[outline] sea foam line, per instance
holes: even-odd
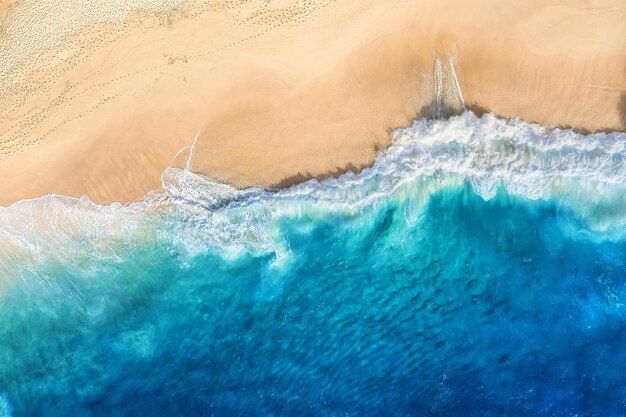
[[[163,241],[185,260],[209,247],[218,248],[225,257],[235,256],[242,251],[273,252],[282,242],[279,230],[273,226],[282,216],[324,215],[335,210],[351,215],[401,196],[411,198],[411,210],[417,214],[432,193],[446,186],[458,186],[467,181],[483,199],[493,198],[501,185],[510,194],[533,199],[554,199],[578,213],[594,230],[623,232],[626,221],[626,133],[617,133],[584,135],[565,129],[550,129],[516,120],[503,120],[487,114],[480,118],[469,112],[445,120],[418,120],[410,127],[394,131],[392,146],[379,154],[373,166],[358,173],[349,173],[319,181],[312,180],[281,190],[254,188],[244,190],[211,181],[186,169],[170,167],[162,174],[164,193],[137,203],[99,206],[85,197],[77,199],[55,195],[22,202],[0,209],[0,269],[8,269],[26,253],[35,264],[47,261],[51,255],[67,257],[68,262],[88,250],[94,257],[104,253],[116,260],[111,248],[119,241]]]
[[[486,200],[493,198],[499,186],[504,186],[508,193],[533,199],[550,198],[553,194],[576,190],[563,188],[567,183],[601,192],[607,187],[626,187],[626,134],[617,132],[584,135],[565,129],[551,129],[517,120],[505,120],[486,114],[480,118],[469,112],[444,120],[417,120],[411,127],[397,130],[393,133],[392,145],[377,157],[373,166],[357,174],[350,172],[335,178],[312,180],[275,192],[255,188],[243,190],[214,182],[185,170],[169,168],[164,176],[164,187],[171,196],[178,200],[215,208],[230,202],[244,204],[268,199],[273,201],[302,200],[354,205],[356,203],[369,204],[374,198],[384,198],[401,186],[420,177],[436,175],[457,177],[470,183],[475,191]]]

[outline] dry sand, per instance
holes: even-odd
[[[196,172],[243,187],[253,185],[276,186],[371,165],[376,152],[389,144],[389,132],[422,115],[432,115],[435,91],[433,74],[436,56],[452,61],[466,103],[471,109],[553,125],[590,130],[626,130],[626,4],[621,0],[578,1],[490,1],[431,0],[366,2],[361,0],[181,1],[136,0],[124,2],[125,8],[104,0],[0,0],[0,204],[5,205],[20,199],[54,193],[75,196],[86,195],[100,203],[135,200],[160,187],[160,175],[181,147],[190,145],[199,132],[190,167]]]

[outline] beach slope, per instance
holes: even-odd
[[[390,132],[418,117],[442,114],[446,93],[470,110],[585,131],[626,130],[626,7],[622,1],[533,1],[521,3],[510,1],[375,1],[288,0],[264,2],[131,0],[122,7],[105,1],[5,0],[0,5],[0,144],[0,205],[52,193],[88,197],[99,203],[140,200],[147,192],[161,189],[161,172],[171,164],[241,187],[255,186],[276,187],[365,167],[390,143]]]

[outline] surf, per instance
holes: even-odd
[[[120,241],[150,232],[160,224],[172,228],[179,244],[197,252],[210,245],[199,241],[212,241],[212,245],[263,252],[272,251],[271,225],[287,215],[321,215],[326,212],[358,213],[370,206],[392,200],[409,200],[416,213],[428,202],[429,196],[443,188],[468,183],[473,191],[486,200],[493,198],[501,187],[509,194],[535,200],[554,201],[577,212],[588,227],[603,231],[606,236],[622,236],[626,218],[626,134],[617,132],[585,135],[566,129],[552,129],[514,119],[505,121],[488,114],[478,117],[469,111],[447,119],[416,120],[412,126],[394,131],[391,146],[379,154],[373,166],[358,173],[347,173],[335,178],[308,181],[285,189],[273,190],[254,188],[243,190],[210,180],[187,169],[167,168],[162,175],[163,191],[137,203],[100,206],[83,197],[79,199],[53,195],[20,202],[0,209],[0,240],[4,249],[0,265],[6,265],[15,256],[41,257],[41,252],[54,253],[54,246],[74,247],[79,240],[88,241],[97,249],[102,241]]]
[[[391,146],[379,154],[371,168],[319,181],[312,180],[284,189],[240,189],[214,182],[187,169],[169,167],[162,173],[163,192],[131,204],[97,205],[88,199],[51,195],[0,208],[0,389],[0,415],[85,414],[95,410],[118,415],[242,414],[261,409],[267,414],[320,415],[348,411],[363,415],[379,415],[393,408],[403,413],[484,415],[487,410],[505,409],[528,415],[581,413],[591,407],[580,398],[591,399],[593,413],[618,416],[623,404],[626,371],[619,368],[625,318],[626,133],[583,134],[466,112],[448,119],[420,120],[394,132]]]

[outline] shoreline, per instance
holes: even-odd
[[[168,13],[134,13],[127,21],[86,27],[64,40],[61,45],[34,57],[49,65],[26,65],[0,82],[6,100],[0,102],[0,137],[0,205],[47,194],[86,195],[96,203],[135,201],[159,187],[161,173],[176,154],[201,132],[191,163],[192,171],[240,187],[252,186],[275,187],[370,166],[378,150],[390,145],[389,133],[432,111],[435,94],[433,71],[435,56],[454,57],[454,68],[467,108],[507,118],[517,117],[530,122],[590,131],[626,129],[626,30],[616,24],[626,18],[626,11],[597,8],[599,15],[583,11],[578,3],[569,7],[554,4],[496,9],[493,2],[483,1],[472,15],[458,0],[435,6],[429,2],[364,4],[343,2],[316,3],[317,10],[293,14],[283,10],[243,11],[204,10],[193,15],[187,5]],[[510,25],[513,14],[522,17],[517,25]],[[433,20],[446,8],[452,10],[443,18]]]
[[[556,131],[568,137],[575,136],[592,137],[596,135],[625,135],[622,139],[626,139],[626,131],[601,131],[589,133],[578,131],[574,129],[542,125],[534,122],[527,122],[519,118],[502,118],[489,113],[478,115],[471,110],[467,110],[462,113],[443,118],[424,118],[416,119],[407,126],[392,131],[390,147],[378,151],[372,164],[356,171],[347,171],[339,173],[329,173],[315,178],[311,178],[275,187],[252,186],[243,188],[239,188],[235,186],[201,174],[189,171],[192,175],[197,176],[200,181],[221,186],[231,187],[243,196],[248,192],[261,191],[269,196],[276,192],[286,191],[312,179],[318,181],[322,187],[325,180],[340,180],[343,174],[353,174],[357,176],[362,175],[363,170],[375,169],[379,158],[386,159],[385,152],[393,146],[405,146],[399,143],[394,142],[396,135],[404,136],[406,131],[411,131],[416,124],[436,122],[455,123],[454,119],[472,117],[477,121],[482,120],[484,116],[510,127],[517,127],[521,125],[527,129],[538,129],[549,136]],[[84,203],[99,208],[112,207],[141,208],[139,209],[153,208],[152,203],[159,205],[181,198],[163,188],[149,192],[140,199],[124,202],[115,201],[107,203],[98,203],[86,195],[74,196],[52,193],[30,198],[15,201],[8,205],[0,205],[0,210],[7,209],[11,210],[16,206],[23,204],[35,204],[39,201],[50,199],[65,199],[82,204]],[[497,188],[505,187],[504,183],[500,183]],[[349,181],[353,176],[349,176],[344,179]],[[514,195],[519,195],[530,198],[523,193]],[[192,191],[183,187],[182,191]],[[187,197],[182,197],[183,201],[187,201]],[[174,168],[173,164],[166,168]],[[224,202],[229,202],[228,197]],[[179,154],[184,150],[180,149]]]

